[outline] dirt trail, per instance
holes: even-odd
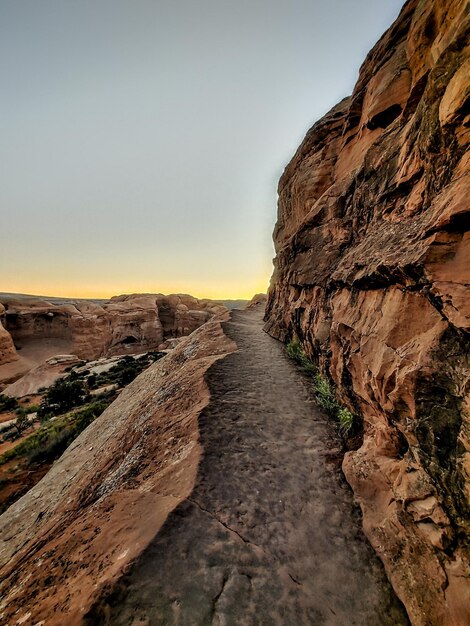
[[[135,625],[218,625],[222,626],[315,625],[399,626],[409,622],[386,579],[381,565],[361,532],[360,516],[340,470],[340,443],[333,427],[315,405],[307,381],[285,355],[283,346],[262,332],[260,312],[234,311],[230,321],[224,324],[224,330],[240,349],[212,366],[207,377],[212,399],[200,418],[200,431],[204,454],[192,496],[170,515],[160,533],[103,601],[96,605],[87,619],[89,624]]]

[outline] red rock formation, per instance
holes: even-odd
[[[266,330],[283,341],[297,334],[307,351],[336,386],[339,400],[363,419],[364,437],[360,449],[346,454],[343,467],[361,505],[366,533],[383,561],[390,578],[414,625],[468,625],[470,578],[468,543],[470,504],[470,232],[470,185],[468,144],[470,137],[470,71],[468,6],[464,0],[408,0],[399,17],[367,56],[352,96],[342,101],[310,130],[280,180],[278,221],[273,235],[277,253],[266,313]]]
[[[49,339],[58,339],[66,343],[60,351],[78,355],[80,358],[90,359],[124,353],[135,353],[156,348],[167,338],[187,335],[207,321],[213,314],[221,311],[225,308],[208,300],[201,300],[185,295],[169,295],[134,294],[114,297],[110,301],[100,304],[81,300],[59,305],[40,300],[26,299],[9,299],[3,301],[6,309],[4,317],[6,328],[20,348],[34,341]],[[0,364],[4,361],[0,353]]]
[[[0,365],[8,363],[17,359],[16,350],[11,336],[6,330],[3,325],[5,322],[5,310],[4,306],[0,302]]]
[[[245,308],[248,309],[256,309],[260,308],[260,310],[266,306],[267,298],[267,294],[263,293],[259,293],[254,295],[252,299],[248,302]]]

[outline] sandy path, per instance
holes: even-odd
[[[309,383],[288,360],[281,345],[262,332],[259,312],[233,311],[231,321],[224,324],[225,333],[237,343],[239,350],[212,366],[207,376],[212,400],[200,418],[201,441],[205,452],[191,498],[177,508],[169,517],[162,530],[100,606],[89,616],[89,624],[138,625],[297,625],[394,626],[409,624],[383,573],[383,569],[360,530],[360,518],[340,469],[339,441],[331,424],[318,410],[311,397]]]

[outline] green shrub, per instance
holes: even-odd
[[[38,410],[38,416],[41,418],[48,413],[55,415],[59,415],[75,407],[83,404],[89,400],[89,393],[88,388],[84,381],[70,375],[66,378],[57,380],[48,390]]]
[[[4,442],[9,442],[14,441],[20,437],[21,436],[16,427],[15,424],[14,424],[9,427],[1,431],[1,441]]]
[[[317,373],[315,377],[315,391],[319,405],[330,415],[338,420],[339,424],[339,430],[342,435],[346,437],[350,435],[353,431],[355,426],[355,416],[346,408],[340,406],[336,399],[333,389],[327,380]]]
[[[98,375],[95,373],[91,373],[87,378],[87,382],[89,389],[94,389],[98,388],[99,384],[98,383]]]
[[[0,411],[12,411],[18,408],[18,403],[16,399],[2,394],[0,394]]]
[[[348,436],[352,431],[354,427],[355,423],[354,415],[346,408],[343,407],[338,410],[337,417],[340,425],[339,430],[344,436]]]
[[[117,378],[117,382],[119,387],[124,387],[135,379],[140,372],[140,368],[131,366],[127,366],[119,372],[119,374]]]
[[[14,424],[17,430],[19,435],[31,425],[27,416],[27,412],[24,408],[20,407],[15,412],[16,416],[16,420]]]
[[[0,458],[0,465],[13,458],[26,457],[29,464],[51,462],[60,456],[70,444],[94,419],[100,415],[109,404],[108,402],[96,402],[73,413],[42,423],[41,427],[14,447],[4,453]]]
[[[294,339],[287,344],[287,352],[288,356],[296,362],[307,373],[311,375],[316,375],[317,370],[314,364],[310,361],[298,339]]]
[[[318,372],[315,377],[315,390],[317,397],[319,403],[322,408],[326,410],[329,414],[334,415],[339,408],[334,392],[330,385],[328,381],[322,377]]]

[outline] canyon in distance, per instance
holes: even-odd
[[[267,294],[256,294],[250,301],[199,299],[187,294],[134,294],[91,300],[0,293],[0,626],[120,625],[125,626],[470,626],[470,257],[470,11],[465,0],[407,0],[398,17],[367,55],[352,93],[311,127],[279,180],[274,269]]]

